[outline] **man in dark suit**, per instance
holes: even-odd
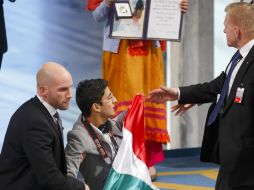
[[[9,124],[5,137],[0,158],[0,189],[3,190],[85,190],[85,184],[71,177],[67,176],[66,162],[64,150],[64,146],[62,132],[61,121],[57,114],[57,109],[64,110],[68,108],[70,99],[72,96],[71,92],[72,82],[72,78],[69,72],[62,66],[53,62],[49,62],[41,67],[36,76],[37,82],[37,95],[21,105],[11,118]]]
[[[201,150],[201,161],[218,163],[220,166],[216,184],[216,190],[254,190],[254,23],[254,5],[246,3],[232,3],[225,8],[226,14],[224,24],[225,25],[224,32],[226,35],[228,46],[238,48],[237,52],[233,57],[226,71],[212,81],[206,83],[177,88],[167,88],[163,87],[151,91],[148,100],[159,103],[169,100],[178,100],[179,105],[177,111],[181,112],[186,110],[185,104],[199,104],[213,102],[208,112]]]

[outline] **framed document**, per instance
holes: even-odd
[[[182,24],[182,20],[183,16],[180,9],[180,0],[129,0],[129,4],[132,14],[132,18],[122,19],[117,16],[116,9],[113,13],[111,19],[110,38],[132,39],[148,39],[161,40],[180,41],[181,36]],[[123,2],[121,1],[117,1],[118,3]]]

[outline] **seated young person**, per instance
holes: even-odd
[[[70,176],[77,177],[78,172],[80,171],[91,190],[102,190],[111,167],[112,163],[120,145],[122,137],[122,128],[125,112],[121,113],[116,118],[109,119],[115,115],[114,106],[116,102],[116,99],[108,87],[108,81],[101,79],[92,79],[90,80],[84,80],[79,83],[76,92],[76,101],[78,106],[82,113],[74,125],[72,130],[68,133],[67,138],[66,155],[68,175]]]

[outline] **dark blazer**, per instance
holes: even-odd
[[[71,177],[67,177],[66,163],[62,136],[55,126],[56,125],[53,119],[47,110],[36,96],[25,103],[15,112],[11,118],[6,134],[0,157],[0,189],[3,190],[84,190],[84,184]]]
[[[3,0],[0,0],[0,54],[2,54],[7,51],[7,40],[6,35],[5,22],[4,17],[3,4]]]
[[[241,66],[235,78],[230,92],[223,109],[216,119],[216,120],[211,126],[207,126],[207,120],[206,122],[203,140],[201,150],[201,161],[219,163],[222,171],[229,175],[229,182],[231,186],[244,185],[254,185],[254,46],[250,51]],[[179,104],[190,103],[202,103],[213,102],[209,109],[207,119],[216,103],[217,94],[220,94],[226,75],[224,71],[220,76],[208,83],[189,86],[180,88],[180,97]],[[238,86],[245,88],[242,103],[234,103],[234,100]]]

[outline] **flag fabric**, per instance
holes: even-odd
[[[104,190],[118,190],[122,189],[135,190],[146,190],[159,189],[153,185],[151,179],[147,165],[147,157],[146,144],[144,132],[144,97],[141,95],[137,95],[132,102],[131,107],[129,108],[124,121],[123,132],[123,139],[120,146],[117,154],[112,165],[112,167],[105,184]]]
[[[86,6],[86,10],[91,11],[95,10],[98,5],[99,7],[99,4],[104,0],[88,0]]]

